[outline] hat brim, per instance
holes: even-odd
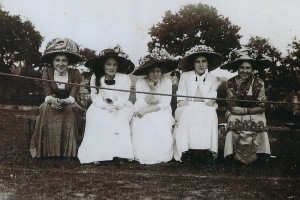
[[[223,56],[220,54],[212,52],[198,52],[184,57],[179,61],[179,65],[180,65],[182,70],[185,71],[191,71],[195,69],[193,63],[195,59],[199,56],[204,56],[208,61],[208,71],[211,71],[219,67],[223,61]]]
[[[67,56],[69,64],[75,64],[82,61],[82,59],[80,55],[74,54],[67,52],[63,52],[63,51],[61,52],[53,52],[46,54],[42,55],[41,60],[41,61],[45,63],[52,64],[55,56],[59,55],[60,54],[65,54]]]
[[[104,63],[104,61],[108,58],[113,58],[117,59],[118,63],[118,67],[117,72],[125,74],[129,74],[133,72],[134,68],[134,64],[129,60],[125,58],[117,56],[104,56],[106,55],[92,59],[88,60],[85,64],[85,66],[93,70],[98,69],[98,68],[103,69]],[[104,74],[104,71],[103,72]]]
[[[244,62],[249,62],[251,65],[253,70],[255,70],[264,69],[269,67],[272,66],[272,62],[270,60],[264,59],[260,60],[252,59],[238,59],[231,62],[224,64],[219,68],[224,69],[225,69],[229,71],[233,71],[233,72],[237,71],[239,66]]]
[[[133,75],[140,76],[147,76],[149,72],[149,69],[151,69],[151,67],[158,66],[162,68],[163,72],[163,73],[167,73],[172,71],[177,68],[177,61],[166,60],[162,60],[160,61],[156,61],[148,62],[143,65],[139,66],[139,68],[133,72]]]

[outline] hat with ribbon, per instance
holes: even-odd
[[[105,60],[109,58],[114,58],[116,59],[118,63],[118,67],[117,72],[125,74],[130,74],[134,69],[134,65],[130,59],[129,60],[128,54],[127,54],[123,51],[119,45],[115,46],[117,47],[105,49],[100,52],[98,57],[88,60],[85,64],[85,66],[93,70],[94,71],[103,71],[103,75],[104,73],[104,72],[103,68]]]
[[[196,58],[200,56],[204,56],[207,59],[208,63],[208,71],[211,71],[219,67],[221,64],[223,60],[223,56],[222,55],[215,52],[214,51],[212,48],[205,45],[197,45],[195,46],[185,53],[185,56],[181,59],[179,60],[179,64],[181,67],[183,71],[190,71],[195,69],[194,66],[194,62]]]
[[[151,52],[150,54],[144,57],[140,58],[139,63],[139,68],[133,72],[133,75],[141,76],[142,75],[148,75],[150,69],[153,67],[157,66],[161,68],[163,73],[167,73],[172,71],[176,68],[178,63],[176,58],[168,53],[165,49],[162,49],[155,47]]]
[[[67,38],[55,38],[48,43],[44,52],[44,53],[41,58],[41,61],[45,63],[52,64],[54,57],[59,54],[64,54],[67,56],[69,64],[75,64],[81,61],[82,61],[82,59],[79,53],[79,48],[77,44],[72,40]]]
[[[223,64],[220,68],[222,69],[226,69],[229,71],[237,71],[239,66],[244,62],[249,62],[254,70],[262,69],[270,67],[272,65],[272,61],[271,58],[263,54],[261,54],[251,48],[247,47],[243,47],[241,48],[232,50],[228,56],[228,59]]]

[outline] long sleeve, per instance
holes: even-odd
[[[217,80],[214,76],[210,75],[211,83],[209,85],[210,87],[208,91],[206,92],[208,93],[204,93],[204,97],[212,98],[216,98],[217,96],[217,91],[219,84]],[[212,99],[204,99],[204,102],[208,102]]]
[[[116,79],[117,83],[121,83],[117,85],[118,87],[116,89],[130,90],[131,84],[131,80],[129,76],[124,74],[117,74],[116,77],[117,75]],[[131,92],[122,92],[120,91],[114,100],[116,101],[117,107],[121,108],[125,106],[129,99],[130,93]]]
[[[97,92],[96,88],[93,87],[96,86],[95,80],[96,82],[96,76],[93,74],[90,81],[90,86],[93,86],[89,89],[91,89],[91,98],[93,102],[99,102],[100,100],[103,101],[103,100],[100,89],[99,90],[98,95]]]
[[[161,88],[162,86],[162,90],[160,90],[160,93],[167,94],[172,94],[172,82],[169,78],[165,78],[163,82],[162,83]],[[173,97],[169,96],[161,96],[159,102],[159,104],[158,104],[161,109],[162,110],[163,110],[167,109],[170,105],[171,99]]]
[[[146,98],[147,94],[141,93],[136,93],[136,100],[135,105],[134,105],[136,110],[140,109],[141,108],[146,107],[148,105],[145,101],[145,96]],[[136,82],[136,88],[135,86],[136,91],[147,92],[149,92],[149,88],[148,90],[145,86],[145,81],[146,83],[145,79],[141,79]]]
[[[45,81],[43,81],[44,93],[46,97],[48,96],[52,96],[53,94],[53,92],[51,86],[51,82]],[[46,68],[44,72],[43,71],[43,75],[42,78],[46,80],[50,80],[49,75],[49,73],[52,73],[50,72],[54,70],[51,70],[47,68]]]
[[[81,77],[78,70],[76,70],[76,72],[75,70],[73,74],[72,72],[72,83],[79,84],[81,83]],[[72,98],[76,99],[76,97],[78,94],[79,90],[79,86],[72,85],[71,88],[71,90],[69,96],[74,97]]]
[[[188,88],[186,84],[186,73],[183,73],[181,76],[180,81],[179,79],[178,89],[176,93],[178,95],[182,95],[186,96],[188,92]],[[177,101],[186,100],[188,100],[188,98],[184,97],[177,97]]]

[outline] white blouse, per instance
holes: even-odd
[[[172,94],[172,80],[166,77],[163,77],[159,83],[158,83],[154,92],[157,93]],[[158,101],[160,103],[156,104],[160,107],[161,110],[169,109],[172,96],[168,96],[154,95],[154,100]],[[141,79],[136,82],[136,91],[149,92],[150,92],[150,87],[148,83],[149,79],[145,77]],[[136,93],[136,98],[137,100],[135,104],[135,110],[140,110],[138,109],[143,108],[149,105],[145,100],[145,99],[148,94],[138,93]]]

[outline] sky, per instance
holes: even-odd
[[[200,3],[215,7],[219,14],[229,18],[231,23],[240,27],[241,44],[246,44],[251,36],[260,36],[269,39],[270,43],[285,55],[287,54],[287,46],[296,37],[300,40],[300,0],[189,0],[0,0],[3,10],[10,12],[11,15],[20,15],[22,19],[31,21],[44,38],[40,51],[43,52],[47,43],[52,39],[58,37],[62,38],[66,37],[72,39],[83,48],[89,48],[97,51],[97,53],[106,48],[113,47],[117,44],[121,45],[122,49],[127,53],[136,66],[139,58],[147,54],[147,44],[151,39],[148,33],[150,28],[156,23],[161,22],[166,11],[170,10],[174,13],[178,11],[183,5]],[[230,76],[230,74],[223,70],[216,70],[215,74],[221,76]]]

